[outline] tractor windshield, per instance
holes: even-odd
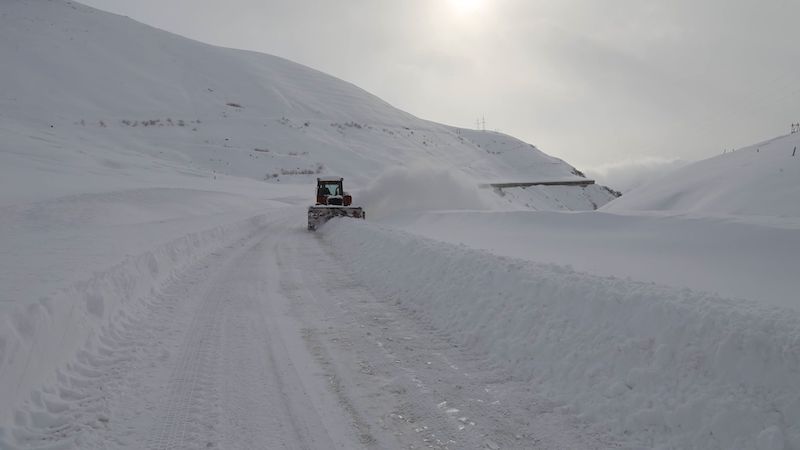
[[[341,184],[334,182],[329,183],[323,183],[320,189],[323,195],[342,195]]]

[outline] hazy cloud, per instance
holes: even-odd
[[[594,179],[601,184],[609,186],[624,193],[642,186],[653,180],[664,176],[673,171],[690,163],[684,160],[674,160],[650,157],[640,159],[620,161],[587,169],[585,173],[588,177]]]

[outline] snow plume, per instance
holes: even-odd
[[[368,187],[354,196],[357,204],[364,206],[368,217],[372,219],[379,219],[401,212],[405,213],[418,211],[441,210],[493,210],[498,203],[491,191],[480,189],[477,182],[452,169],[429,167],[405,167],[390,169],[382,174]]]
[[[689,164],[689,161],[652,157],[648,157],[640,159],[632,159],[601,165],[586,171],[586,175],[594,179],[601,184],[609,186],[624,193],[641,186],[653,179],[658,178],[674,170]]]

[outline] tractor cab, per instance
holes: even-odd
[[[343,191],[343,178],[339,177],[331,177],[327,178],[317,178],[317,184],[316,205],[323,205],[349,206],[352,202],[352,198],[350,195]]]

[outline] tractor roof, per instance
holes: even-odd
[[[320,177],[319,176],[318,181],[323,182],[339,182],[343,181],[343,177],[340,177],[328,176],[326,177]]]

